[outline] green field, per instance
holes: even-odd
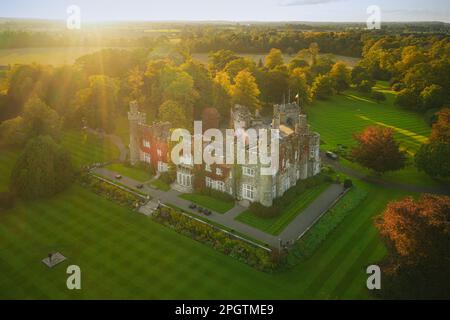
[[[262,273],[158,224],[147,217],[118,206],[78,186],[74,186],[69,190],[49,200],[19,203],[14,209],[4,212],[0,216],[0,273],[5,276],[0,278],[0,298],[125,298],[142,299],[197,298],[252,299],[337,298],[370,298],[369,292],[365,288],[365,266],[378,260],[384,255],[385,251],[373,226],[372,217],[383,209],[387,199],[401,195],[395,191],[369,187],[370,196],[339,226],[309,260],[288,271],[275,274]],[[67,291],[65,268],[70,264],[79,265],[82,271],[82,290]],[[48,269],[39,261],[53,250],[61,251],[69,260],[53,269]]]
[[[428,186],[438,185],[439,183],[429,178],[426,174],[419,172],[412,165],[412,157],[423,142],[426,142],[431,130],[421,115],[396,107],[393,103],[396,94],[388,89],[385,83],[379,83],[376,88],[385,93],[387,101],[378,103],[353,90],[349,90],[343,94],[334,96],[325,101],[317,101],[306,109],[308,120],[314,130],[320,133],[322,142],[321,148],[325,150],[336,149],[339,143],[350,148],[355,144],[353,134],[361,131],[368,126],[377,125],[392,128],[396,139],[400,142],[402,148],[406,149],[410,157],[410,165],[405,169],[383,175],[386,180]],[[354,164],[349,164],[354,168],[362,169]],[[345,165],[350,163],[343,161]]]
[[[239,215],[236,219],[249,225],[273,235],[279,235],[289,223],[321,194],[330,185],[325,183],[308,189],[303,193],[282,212],[277,217],[269,218],[258,217],[247,210]]]
[[[107,139],[101,138],[89,133],[72,130],[64,132],[62,140],[62,144],[71,154],[73,163],[78,167],[95,163],[109,161],[116,159],[119,155],[119,150],[114,144]]]
[[[104,167],[107,169],[111,170],[120,174],[141,182],[145,182],[151,180],[152,176],[149,171],[141,168],[127,166],[120,163],[115,163]]]
[[[214,198],[210,196],[201,194],[183,194],[179,196],[184,199],[195,203],[198,205],[217,212],[220,213],[224,213],[230,210],[234,207],[234,202],[230,202]]]
[[[0,65],[28,64],[35,63],[58,66],[62,65],[73,64],[79,57],[110,47],[47,47],[43,48],[29,48],[7,49],[0,49]]]

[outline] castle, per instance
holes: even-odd
[[[185,193],[194,192],[194,182],[199,185],[230,194],[244,205],[254,202],[258,202],[265,206],[271,206],[274,199],[280,197],[290,188],[296,185],[297,181],[306,179],[320,173],[320,134],[311,131],[306,119],[306,115],[302,113],[298,104],[294,102],[274,106],[272,122],[266,123],[258,112],[254,115],[244,106],[237,105],[232,108],[230,116],[231,124],[235,130],[254,128],[279,129],[279,170],[272,175],[260,175],[261,164],[247,165],[214,164],[210,165],[204,164],[199,168],[193,163],[192,158],[185,159],[173,168],[176,172],[176,181],[172,184],[173,188]],[[153,166],[159,174],[170,169],[170,153],[169,149],[171,129],[170,123],[155,122],[151,125],[146,125],[146,115],[138,110],[138,105],[132,101],[128,115],[130,126],[130,161],[132,165],[143,162]],[[246,149],[247,153],[253,151]],[[194,179],[203,179],[199,181]]]

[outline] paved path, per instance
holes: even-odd
[[[274,236],[234,219],[248,208],[246,208],[236,204],[232,209],[223,214],[212,211],[211,215],[205,218],[257,240],[272,247],[279,247],[280,238],[284,242],[296,240],[301,235],[311,226],[336,199],[343,190],[340,185],[333,184],[323,193],[309,206],[291,222],[279,236]],[[180,208],[189,213],[196,215],[200,215],[197,211],[189,208],[191,202],[179,197],[181,193],[172,189],[166,192],[152,188],[146,185],[140,191],[148,194],[154,199],[138,211],[148,216],[157,206],[158,200],[165,204],[170,204]],[[93,168],[92,172],[108,178],[114,181],[117,173],[104,168]],[[120,180],[116,180],[121,184],[133,189],[141,183],[128,177],[123,176]]]
[[[395,182],[387,181],[381,178],[373,176],[369,176],[355,169],[342,165],[338,161],[329,159],[326,155],[322,152],[321,158],[322,162],[332,167],[335,171],[344,173],[350,177],[362,180],[366,182],[388,188],[403,190],[408,192],[427,193],[437,194],[450,195],[450,187],[430,187],[407,184]]]

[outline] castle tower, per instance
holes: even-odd
[[[146,114],[138,111],[138,105],[136,101],[132,101],[130,104],[130,111],[128,112],[128,116],[130,131],[130,142],[129,146],[130,154],[130,164],[135,165],[140,161],[140,143],[139,124],[145,124],[146,118]]]

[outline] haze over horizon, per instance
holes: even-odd
[[[382,0],[250,0],[243,1],[239,0],[193,0],[189,1],[177,0],[120,0],[112,2],[105,0],[42,0],[38,2],[27,0],[17,0],[1,4],[0,16],[4,18],[19,18],[63,20],[67,18],[66,8],[71,5],[76,5],[80,7],[82,20],[86,22],[105,21],[262,21],[348,22],[365,22],[369,15],[366,11],[369,6],[376,5],[380,7],[382,22],[433,21],[450,22],[450,2],[446,0],[432,0],[425,2],[417,0],[400,0],[396,1]]]

